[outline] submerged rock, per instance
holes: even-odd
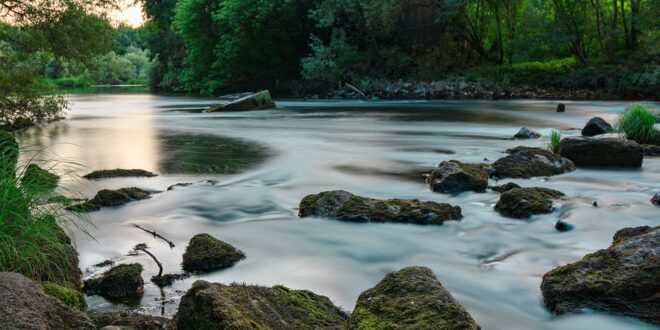
[[[544,149],[525,147],[520,146],[506,151],[509,155],[502,158],[493,163],[493,176],[500,178],[527,178],[539,176],[549,176],[561,174],[575,170],[575,166],[573,162],[556,154]]]
[[[557,105],[556,112],[565,112],[565,105],[563,103],[560,103]]]
[[[245,258],[245,254],[231,245],[215,238],[208,234],[198,234],[191,239],[183,256],[182,268],[186,271],[191,272],[205,272],[227,268],[232,266],[241,260]]]
[[[123,177],[153,177],[157,176],[157,174],[141,169],[112,169],[110,170],[101,170],[92,172],[83,176],[83,178],[91,180],[98,179],[112,178]]]
[[[469,164],[454,160],[443,161],[437,168],[433,170],[427,178],[427,182],[433,191],[445,193],[456,193],[464,191],[469,191],[484,192],[488,185],[488,171],[489,165],[485,164]]]
[[[128,298],[135,298],[142,295],[144,282],[141,274],[143,270],[142,266],[136,262],[132,264],[123,264],[116,266],[105,272],[99,278],[90,279],[85,281],[83,289],[85,293],[92,294],[96,294],[104,297],[110,300],[120,300]]]
[[[425,267],[408,267],[399,271],[389,273],[374,287],[362,293],[357,300],[356,306],[349,319],[348,329],[479,329],[479,327],[469,314],[451,295],[441,284],[431,270]]]
[[[516,188],[520,188],[521,187],[517,184],[512,182],[505,183],[507,184],[496,186],[492,186],[489,188],[499,193],[503,193],[505,192]]]
[[[561,220],[555,223],[555,229],[560,232],[565,232],[569,231],[573,229],[573,225],[570,224],[562,220]]]
[[[358,196],[345,191],[338,190],[309,195],[301,200],[299,213],[300,217],[314,216],[332,218],[343,221],[360,222],[390,222],[420,224],[434,224],[439,225],[448,220],[460,220],[462,216],[460,207],[444,203],[425,201],[400,199],[380,200]]]
[[[96,312],[88,313],[91,319],[98,329],[105,329],[105,327],[112,327],[109,329],[120,329],[159,330],[176,329],[175,325],[172,320],[163,317],[141,314],[133,312],[127,312],[104,312],[100,313]]]
[[[29,164],[25,169],[21,180],[22,185],[33,191],[40,192],[47,192],[52,190],[56,188],[58,184],[60,178],[55,174],[48,171],[35,164]]]
[[[270,93],[268,90],[265,90],[260,92],[244,96],[236,100],[214,106],[209,108],[207,112],[228,111],[239,111],[258,110],[275,108],[276,104],[272,101]]]
[[[560,155],[573,161],[577,167],[641,167],[644,155],[643,148],[635,142],[631,140],[613,138],[566,137],[561,142],[558,151]]]
[[[104,189],[98,192],[94,198],[84,203],[70,206],[66,209],[79,212],[88,212],[98,210],[103,207],[109,207],[122,205],[134,201],[146,199],[151,196],[151,192],[135,187],[131,187],[129,188],[123,188],[116,190],[112,190]]]
[[[660,206],[660,192],[658,192],[650,200],[652,204],[656,206]]]
[[[537,187],[532,188],[515,188],[501,194],[498,202],[495,206],[495,210],[504,216],[523,219],[535,214],[549,213],[552,212],[553,200],[566,196],[562,192],[552,189]]]
[[[526,127],[523,127],[514,136],[515,139],[536,139],[542,136],[541,135],[541,134]]]
[[[589,137],[597,135],[604,134],[609,132],[613,129],[611,125],[603,119],[599,117],[592,117],[587,123],[581,132],[582,136],[587,136]]]
[[[181,273],[179,274],[164,274],[160,276],[155,275],[151,277],[151,281],[155,284],[160,287],[163,287],[168,286],[172,284],[177,280],[181,280],[186,279],[190,277],[190,275],[186,273]]]
[[[585,256],[582,260],[563,266],[557,267],[544,275],[541,288],[545,305],[552,311],[560,314],[579,311],[586,308],[602,311],[622,314],[660,324],[660,265],[660,226],[654,228],[645,226],[644,227],[626,228],[619,231],[614,235],[612,245],[607,248]]]
[[[68,306],[59,300],[46,294],[39,285],[21,274],[0,272],[0,329],[95,329],[94,325],[88,317],[82,311]]]
[[[644,156],[652,157],[656,157],[660,156],[660,146],[657,145],[643,144],[642,147],[644,151]]]
[[[228,285],[211,283],[199,280],[195,282],[187,293],[182,297],[177,315],[177,328],[181,330],[190,329],[340,329],[345,327],[346,315],[326,297],[317,295],[307,290],[292,290],[282,286],[266,287],[234,284]]]

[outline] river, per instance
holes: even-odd
[[[494,192],[447,195],[430,192],[421,175],[445,160],[455,159],[467,162],[496,161],[505,149],[520,145],[546,147],[551,129],[559,129],[564,136],[581,134],[579,129],[593,116],[600,116],[612,123],[627,104],[616,102],[566,102],[566,113],[555,113],[556,101],[279,101],[277,110],[225,113],[204,113],[199,110],[212,103],[212,99],[137,94],[71,95],[72,107],[66,119],[21,133],[20,144],[38,159],[49,159],[63,175],[61,193],[92,197],[99,189],[135,186],[161,192],[146,200],[89,214],[91,238],[75,228],[72,232],[86,277],[104,271],[91,266],[109,258],[121,263],[138,262],[145,266],[145,296],[134,306],[114,305],[98,297],[86,297],[90,310],[114,310],[136,308],[148,314],[172,316],[182,295],[196,279],[226,283],[237,282],[271,286],[279,283],[295,289],[307,289],[329,297],[335,304],[350,312],[359,294],[377,283],[387,273],[413,264],[430,267],[443,284],[484,329],[652,329],[652,325],[623,317],[593,312],[555,317],[544,308],[539,287],[544,273],[557,266],[580,259],[583,255],[608,246],[615,231],[625,227],[660,224],[660,210],[648,201],[660,187],[660,158],[646,158],[640,170],[580,170],[547,179],[509,180],[524,186],[542,186],[560,190],[572,198],[558,204],[553,214],[535,216],[526,221],[504,218],[492,209],[499,196]],[[464,219],[435,226],[392,224],[356,224],[316,218],[297,218],[297,204],[305,195],[338,188],[373,198],[415,198],[455,204],[463,209]],[[179,272],[182,254],[189,239],[197,233],[209,233],[241,249],[248,257],[231,268],[179,281],[162,292],[148,280],[158,269],[147,255],[126,256],[135,244],[146,242],[168,272]],[[78,177],[94,169],[139,168],[159,172],[159,177],[87,181]],[[537,140],[515,141],[510,139],[523,125],[539,131],[544,137]],[[133,227],[133,223],[156,231],[175,242],[174,248]],[[575,227],[569,232],[557,232],[553,226],[560,217]],[[167,190],[170,185],[189,182],[194,184]]]

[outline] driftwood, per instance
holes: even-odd
[[[159,272],[157,276],[155,277],[162,277],[163,267],[162,265],[158,260],[151,252],[147,250],[147,245],[143,243],[136,245],[133,250],[145,252],[147,254],[155,261],[159,268]]]
[[[136,224],[134,224],[135,227],[140,229],[144,231],[153,235],[155,239],[156,238],[159,238],[163,240],[168,243],[171,249],[176,246],[175,245],[172,241],[171,241],[167,239],[161,235],[155,232],[157,231],[153,230],[155,231],[151,231],[140,226]]]
[[[346,86],[353,90],[357,93],[361,95],[365,100],[368,100],[368,98],[364,92],[363,92],[359,89],[353,85],[348,83],[345,83]]]

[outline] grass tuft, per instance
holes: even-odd
[[[660,145],[660,132],[655,128],[656,118],[652,111],[643,105],[637,104],[629,107],[622,113],[619,116],[618,121],[614,127],[617,131],[628,139],[633,140],[641,144],[651,144]]]
[[[548,145],[548,149],[554,153],[558,153],[559,147],[561,140],[561,133],[557,130],[552,130],[550,136],[550,142]]]

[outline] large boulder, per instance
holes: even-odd
[[[170,319],[162,317],[123,311],[124,312],[95,312],[89,313],[89,316],[98,329],[120,329],[159,330],[176,329],[174,322]]]
[[[566,137],[561,142],[558,151],[560,155],[571,160],[578,167],[641,167],[644,155],[643,147],[631,140],[614,138]]]
[[[591,309],[622,314],[660,324],[660,227],[646,227],[626,228],[619,231],[614,235],[612,245],[607,248],[585,256],[582,260],[556,268],[544,275],[541,288],[545,305],[552,311],[561,314],[569,312],[577,312],[583,309]]]
[[[537,187],[531,188],[516,188],[506,191],[500,195],[500,199],[495,206],[495,210],[501,214],[508,217],[523,219],[535,214],[551,213],[553,208],[553,200],[561,198],[565,196],[562,192],[552,189]]]
[[[207,112],[228,111],[238,111],[259,110],[275,108],[276,104],[272,101],[270,93],[268,90],[265,90],[260,92],[252,94],[247,95],[236,100],[210,107]]]
[[[94,325],[88,317],[81,311],[68,306],[59,300],[44,293],[41,287],[23,275],[16,273],[0,272],[0,329],[95,329]]]
[[[514,136],[515,139],[537,139],[537,138],[541,137],[541,134],[526,127],[522,127]]]
[[[656,206],[660,206],[660,192],[656,193],[655,193],[651,200],[650,200],[652,204]]]
[[[151,192],[135,187],[128,188],[124,188],[113,190],[104,189],[99,191],[92,199],[84,203],[71,206],[67,209],[79,212],[87,212],[99,210],[103,207],[109,207],[122,205],[134,201],[146,199],[151,196]]]
[[[245,258],[245,254],[231,245],[216,238],[208,234],[198,234],[191,239],[187,247],[183,256],[182,268],[186,271],[191,272],[206,272],[231,267],[239,261]]]
[[[605,134],[613,130],[610,124],[600,117],[592,117],[587,123],[581,132],[582,136],[587,136],[589,137],[602,134]]]
[[[113,169],[109,170],[102,170],[94,171],[83,176],[83,178],[91,180],[100,179],[112,178],[123,177],[154,177],[158,175],[154,173],[149,171],[139,169]]]
[[[527,178],[539,176],[551,176],[569,172],[575,170],[575,165],[570,160],[544,149],[519,146],[515,148],[507,150],[508,155],[500,159],[493,163],[493,176],[500,178]]]
[[[267,287],[235,284],[228,285],[211,283],[201,280],[195,282],[181,300],[176,318],[178,330],[193,329],[339,329],[344,327],[347,316],[326,297],[317,295],[307,290],[292,290],[282,286]]]
[[[431,270],[425,267],[408,267],[399,271],[389,273],[374,287],[363,292],[357,300],[356,306],[349,319],[348,328],[353,329],[475,329],[479,329],[479,327],[469,314],[451,295],[441,284]]]
[[[144,281],[141,275],[143,269],[141,265],[137,263],[131,264],[122,264],[114,267],[103,273],[100,277],[91,279],[84,281],[83,291],[89,294],[96,294],[102,296],[107,299],[115,301],[138,298],[143,294]]]
[[[433,191],[445,193],[456,193],[464,191],[469,191],[484,192],[488,185],[488,171],[489,165],[485,164],[469,164],[454,160],[444,161],[435,169],[430,173],[426,180]]]
[[[363,197],[344,191],[339,190],[323,192],[307,196],[301,200],[299,208],[299,216],[304,217],[314,216],[332,218],[343,221],[360,222],[390,222],[420,224],[434,224],[439,225],[448,220],[460,220],[462,216],[460,207],[444,203],[425,201],[401,199],[380,200]]]

